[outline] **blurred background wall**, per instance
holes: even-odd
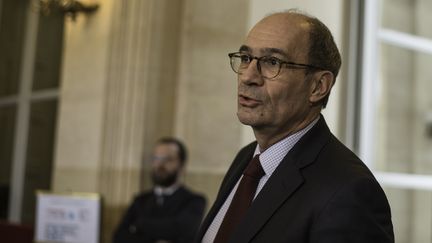
[[[360,155],[374,172],[385,188],[392,207],[397,242],[431,242],[432,236],[432,178],[432,99],[429,94],[432,89],[431,57],[432,47],[431,16],[432,4],[427,0],[349,0],[283,0],[81,0],[85,4],[99,4],[98,10],[90,14],[65,14],[53,5],[48,11],[42,7],[39,0],[0,0],[0,219],[27,224],[34,224],[35,190],[44,189],[56,192],[97,192],[103,197],[102,242],[109,242],[113,230],[135,193],[151,187],[147,162],[154,143],[161,136],[177,136],[185,142],[191,153],[184,182],[193,189],[205,194],[211,205],[224,174],[238,150],[254,139],[251,129],[239,123],[236,116],[236,76],[230,68],[227,53],[237,50],[251,27],[264,16],[275,11],[298,8],[318,17],[330,28],[343,55],[343,66],[324,114],[334,134]]]

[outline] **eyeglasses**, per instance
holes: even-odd
[[[175,157],[169,156],[155,156],[155,155],[151,157],[151,162],[155,162],[166,163],[173,161],[177,160],[176,159]]]
[[[258,57],[243,53],[239,52],[229,53],[229,55],[231,67],[235,73],[242,74],[242,71],[246,70],[251,62],[255,59],[257,60],[257,69],[261,76],[265,78],[269,78],[270,79],[276,77],[280,72],[282,65],[286,65],[286,68],[293,69],[312,69],[325,70],[319,67],[307,64],[302,64],[291,62],[284,61],[278,58],[271,56],[266,56]]]

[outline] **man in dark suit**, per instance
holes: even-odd
[[[152,179],[155,186],[153,190],[142,193],[136,197],[126,213],[114,234],[113,243],[190,243],[194,238],[204,213],[206,201],[203,196],[193,193],[180,183],[179,176],[183,170],[187,155],[185,146],[179,140],[172,138],[162,138],[157,143],[154,149],[151,162],[152,168]]]
[[[320,112],[325,106],[341,64],[340,54],[327,27],[316,18],[294,10],[276,13],[266,17],[253,27],[239,51],[229,54],[232,69],[238,74],[238,118],[244,124],[252,127],[256,140],[241,150],[230,167],[221,185],[217,198],[202,225],[198,237],[198,242],[261,243],[343,243],[387,243],[394,242],[390,208],[384,192],[370,171],[360,159],[333,136]]]

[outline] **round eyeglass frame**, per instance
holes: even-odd
[[[256,65],[257,65],[257,69],[261,76],[265,78],[271,79],[277,77],[282,69],[282,65],[284,65],[289,69],[310,69],[325,70],[325,69],[320,67],[308,64],[297,63],[293,62],[284,61],[278,58],[270,56],[264,56],[258,57],[248,54],[240,52],[232,52],[234,53],[229,53],[228,55],[230,59],[230,65],[233,71],[238,74],[241,74],[240,69],[240,64],[236,71],[234,61],[235,63],[235,58],[237,58],[241,60],[242,56],[247,56],[250,60],[247,67],[245,68],[249,67],[250,63],[255,59],[257,60]],[[262,74],[261,64],[261,60],[265,60],[266,58],[270,58],[274,60],[277,60],[279,64],[278,70],[274,76],[269,76],[269,77]]]

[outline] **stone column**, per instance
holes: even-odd
[[[154,143],[160,136],[172,134],[173,130],[175,94],[179,45],[178,36],[182,1],[140,0],[130,0],[126,1],[114,1],[112,18],[108,61],[106,95],[104,111],[103,138],[101,157],[99,189],[103,196],[105,207],[103,221],[105,232],[103,242],[109,242],[113,231],[125,209],[137,192],[148,187],[140,182],[147,182],[146,175],[142,173],[142,169],[146,167],[143,163],[148,156]]]
[[[241,128],[236,115],[237,105],[236,97],[237,89],[237,76],[230,68],[228,53],[237,51],[246,36],[246,24],[248,12],[248,1],[215,0],[185,0],[182,21],[179,81],[177,96],[175,134],[184,140],[190,150],[190,156],[185,179],[187,185],[198,191],[205,192],[211,206],[225,172],[241,146]]]

